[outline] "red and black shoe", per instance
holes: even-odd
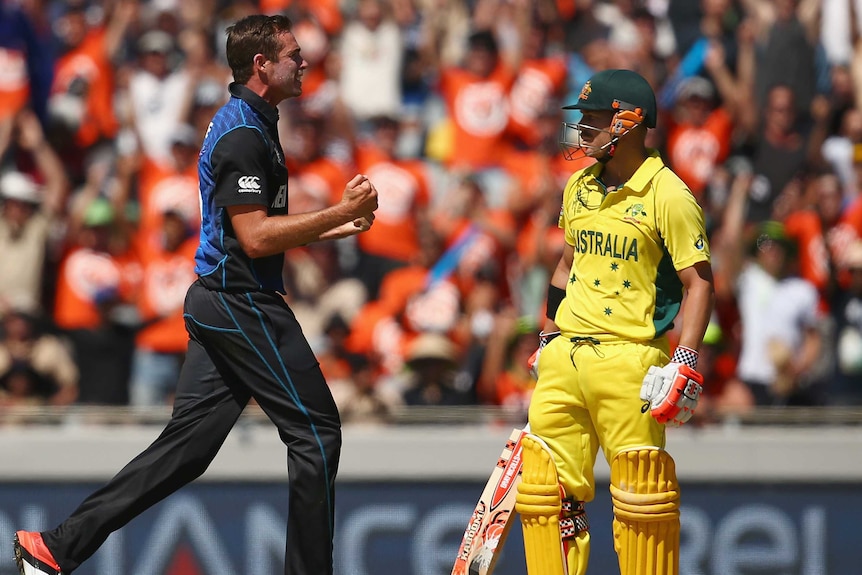
[[[17,531],[14,538],[14,549],[15,559],[19,569],[20,575],[63,575],[61,569],[50,551],[45,544],[40,532]]]

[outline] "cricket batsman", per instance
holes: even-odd
[[[530,434],[523,438],[523,468],[515,505],[522,522],[528,575],[582,575],[587,571],[590,543],[589,523],[583,505],[595,497],[594,464],[599,447],[610,464],[614,542],[622,575],[677,575],[679,559],[679,490],[673,459],[665,449],[665,427],[687,422],[696,408],[704,379],[697,371],[698,353],[714,303],[714,288],[703,212],[685,183],[665,165],[657,151],[646,147],[647,130],[656,126],[657,107],[654,92],[644,78],[628,69],[599,71],[584,85],[577,102],[564,108],[582,111],[579,123],[563,123],[561,145],[568,160],[580,153],[595,159],[595,164],[572,174],[565,187],[559,225],[565,232],[566,246],[548,287],[547,314],[538,349],[531,362],[538,379],[529,411]],[[671,356],[667,334],[679,314],[682,320],[679,343]]]

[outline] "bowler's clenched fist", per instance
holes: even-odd
[[[356,174],[347,184],[342,197],[342,202],[346,204],[350,213],[355,219],[366,218],[374,212],[378,207],[378,192],[370,180],[364,174]],[[368,220],[367,225],[370,227],[372,220]]]

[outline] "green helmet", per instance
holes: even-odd
[[[565,109],[592,110],[635,110],[640,109],[644,119],[643,124],[650,129],[656,127],[657,111],[657,105],[654,91],[645,78],[633,71],[624,69],[609,69],[594,74],[584,85],[580,93],[577,103],[562,108]]]

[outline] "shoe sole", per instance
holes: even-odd
[[[18,568],[20,575],[25,575],[24,562],[21,548],[19,539],[17,534],[15,534],[14,539],[14,558]]]
[[[25,561],[23,553],[23,548],[20,543],[17,532],[14,537],[14,558],[19,571],[19,575],[29,575],[33,573],[47,573],[41,567],[28,565]],[[57,572],[52,569],[49,570],[52,572]],[[57,575],[63,575],[60,571]],[[34,561],[39,562],[34,557]]]

